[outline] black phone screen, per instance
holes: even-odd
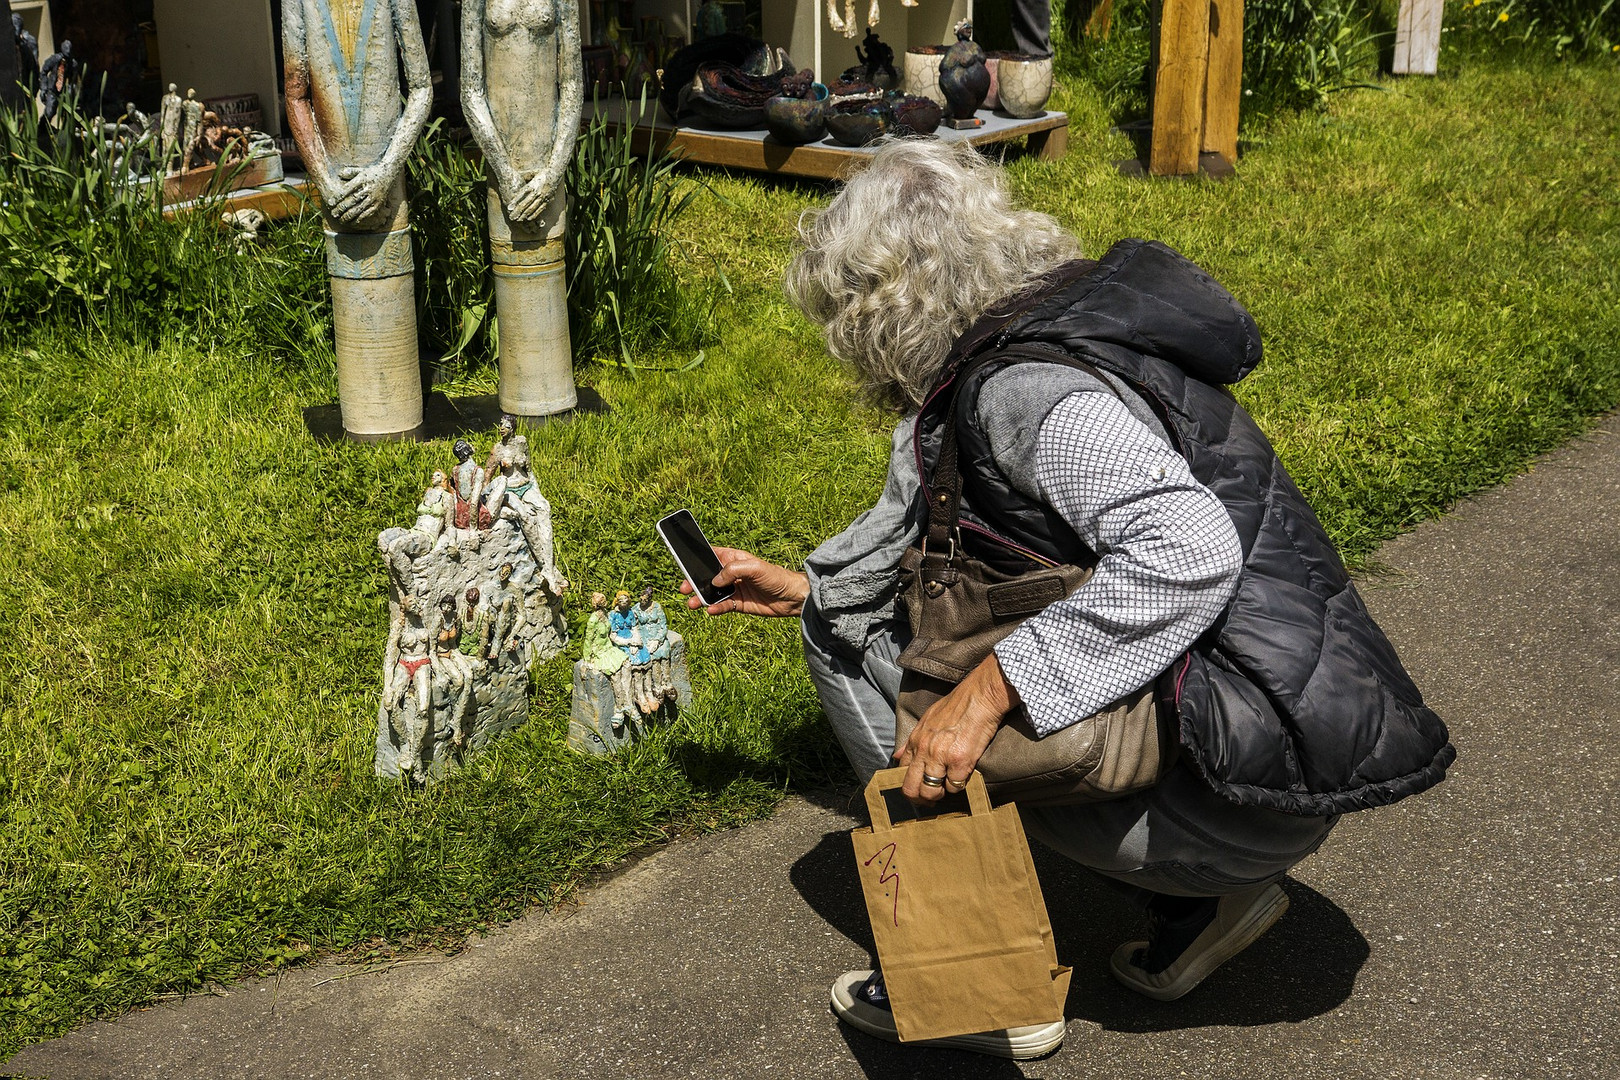
[[[719,560],[695,519],[689,511],[682,509],[660,520],[657,524],[657,530],[665,542],[680,569],[693,584],[700,599],[707,607],[731,595],[734,589],[730,586],[717,587],[711,583],[721,568]]]

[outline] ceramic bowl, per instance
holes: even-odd
[[[827,130],[835,142],[848,147],[860,147],[870,144],[889,132],[893,125],[893,117],[888,106],[881,102],[853,101],[835,105],[827,111],[826,120]]]
[[[1026,119],[1041,115],[1052,91],[1052,61],[1050,57],[1038,58],[1022,54],[1007,54],[998,57],[996,68],[996,88],[1000,109],[1015,118]]]
[[[827,89],[819,84],[815,84],[816,95],[813,99],[779,96],[768,99],[765,108],[765,124],[771,135],[779,142],[791,145],[800,145],[822,139],[826,133]]]
[[[943,111],[937,103],[928,98],[911,96],[900,96],[890,102],[889,106],[895,122],[893,133],[900,136],[910,135],[929,136],[935,132],[941,123]]]

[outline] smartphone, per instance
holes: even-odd
[[[721,568],[720,561],[692,514],[685,508],[658,520],[656,529],[681,571],[692,584],[697,595],[705,606],[710,606],[731,596],[734,590],[731,585],[715,586],[712,581]]]

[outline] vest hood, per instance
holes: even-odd
[[[1158,242],[1129,239],[1116,243],[1088,273],[1027,311],[1003,332],[1025,341],[1049,341],[1056,344],[1082,339],[1166,361],[1197,379],[1217,385],[1235,384],[1249,374],[1262,359],[1261,337],[1256,322],[1225,288],[1180,254]]]

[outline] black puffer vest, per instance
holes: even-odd
[[[982,322],[959,341],[949,370],[918,417],[921,476],[930,477],[938,449],[941,414],[956,372],[966,360],[1004,351],[1007,363],[1075,358],[1120,378],[1153,407],[1196,478],[1220,498],[1237,529],[1245,559],[1235,597],[1215,626],[1193,647],[1179,680],[1178,707],[1184,752],[1216,790],[1233,801],[1304,815],[1343,813],[1393,802],[1438,783],[1455,756],[1445,724],[1427,706],[1356,591],[1325,531],[1256,424],[1223,386],[1243,379],[1261,360],[1260,336],[1254,321],[1229,293],[1186,259],[1161,244],[1126,239],[1095,264],[1076,264],[1017,306],[1016,314]],[[957,393],[964,545],[972,554],[1011,569],[1028,569],[1027,560],[1088,563],[1096,559],[1056,514],[1019,494],[995,466],[975,409],[980,385],[1005,364],[995,359],[974,371]]]

